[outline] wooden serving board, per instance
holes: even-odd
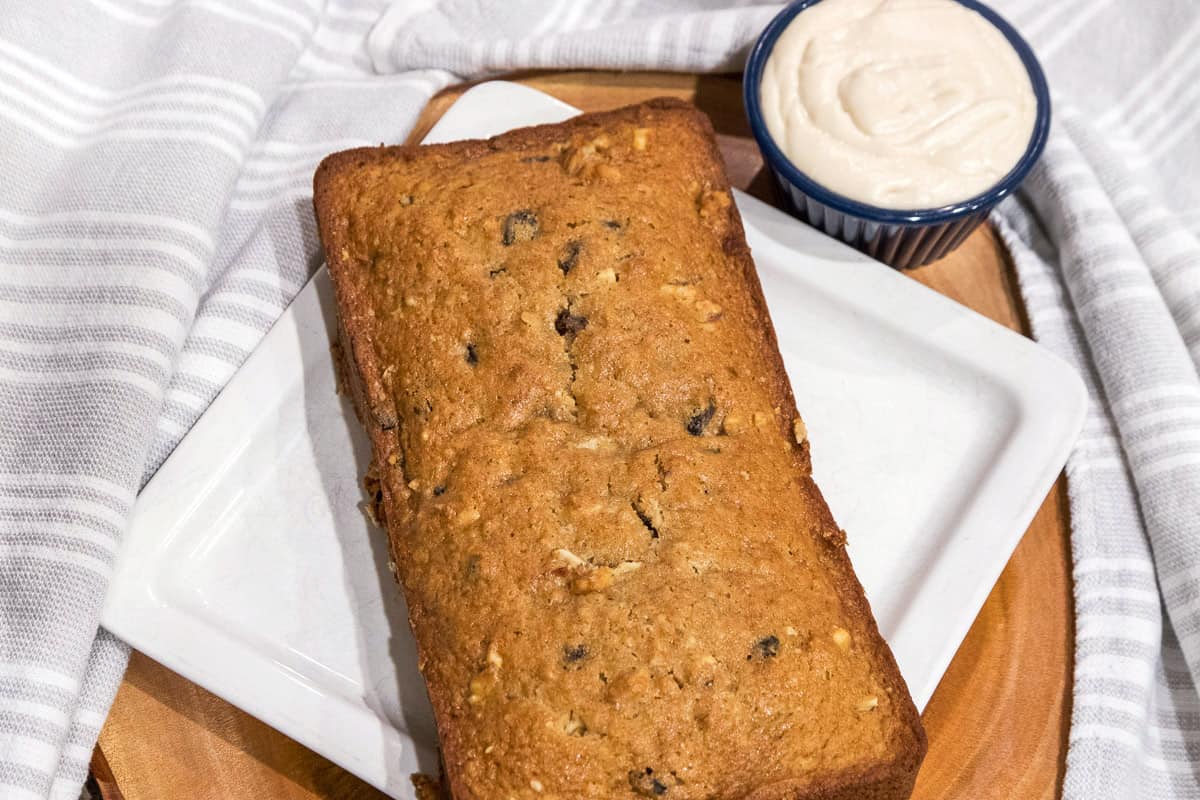
[[[1039,800],[1060,796],[1069,718],[1072,665],[1073,619],[1065,478],[1058,479],[975,622],[924,714],[930,745],[914,797],[923,800]],[[97,747],[92,769],[106,800],[215,799],[221,800],[375,798],[382,795],[321,757],[140,654],[135,654]],[[775,197],[743,114],[740,77],[641,73],[571,72],[528,74],[510,77],[587,111],[607,109],[666,94],[692,100],[712,117],[733,184],[771,202]],[[985,225],[957,251],[939,262],[908,273],[912,278],[1013,329],[1029,333],[1008,256],[992,230]],[[409,139],[418,142],[466,87],[453,87],[432,98]]]

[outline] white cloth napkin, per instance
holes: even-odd
[[[703,0],[474,0],[398,0],[385,10],[378,1],[188,0],[171,5],[141,0],[81,0],[68,4],[4,3],[0,8],[0,146],[7,169],[0,195],[0,797],[74,797],[124,665],[125,646],[96,628],[100,604],[132,499],[303,284],[318,260],[309,196],[312,169],[332,149],[402,139],[430,94],[452,79],[532,66],[717,70],[738,67],[747,45],[779,6]],[[1200,747],[1200,582],[1200,247],[1194,233],[1200,224],[1200,8],[1185,0],[1133,5],[1089,0],[995,0],[1041,54],[1056,92],[1056,124],[1043,163],[995,219],[1012,250],[1036,337],[1078,366],[1092,391],[1088,424],[1069,465],[1078,624],[1075,693],[1065,792],[1067,798],[1200,797],[1193,761]]]

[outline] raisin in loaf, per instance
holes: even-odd
[[[357,407],[371,437],[385,523],[439,730],[448,792],[457,800],[504,798],[713,798],[883,800],[908,797],[926,745],[919,718],[847,559],[843,537],[812,480],[805,428],[797,412],[710,125],[702,113],[678,100],[657,101],[479,141],[352,150],[327,157],[315,177],[315,203]]]

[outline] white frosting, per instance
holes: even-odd
[[[1031,138],[1038,108],[1030,79],[1018,55],[1001,32],[979,14],[951,0],[824,0],[797,14],[777,40],[763,70],[760,99],[767,128],[777,145],[797,168],[824,187],[853,200],[884,208],[909,210],[938,207],[965,200],[991,188],[1018,163]]]

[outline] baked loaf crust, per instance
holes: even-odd
[[[315,177],[315,207],[336,296],[344,349],[359,413],[371,436],[386,526],[438,725],[448,792],[458,800],[505,798],[711,798],[885,800],[908,797],[926,745],[919,718],[847,559],[843,537],[811,477],[808,447],[709,121],[691,105],[666,99],[479,141],[352,150],[327,157]]]

